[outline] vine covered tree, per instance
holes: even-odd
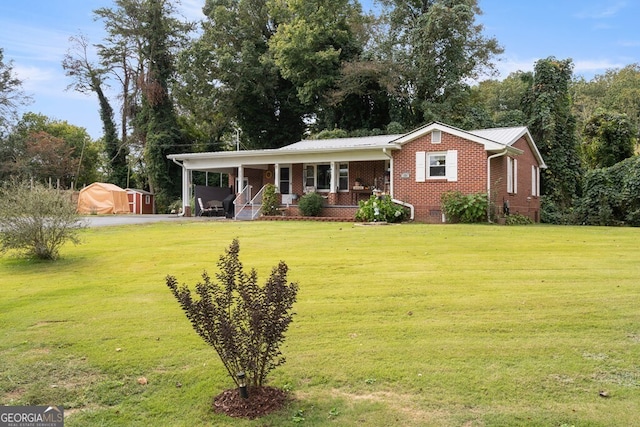
[[[585,139],[583,146],[584,158],[587,165],[591,168],[600,168],[612,166],[617,163],[625,159],[634,155],[634,150],[636,143],[637,130],[626,115],[602,110],[598,110],[587,122],[583,131],[583,135]]]
[[[108,181],[121,187],[128,187],[128,148],[118,138],[113,109],[110,102],[103,89],[108,69],[93,64],[88,58],[89,43],[85,36],[81,35],[77,37],[71,37],[72,46],[64,57],[62,64],[67,76],[74,80],[68,87],[82,93],[95,93],[99,102],[100,117],[102,122],[104,149],[107,161],[105,166]]]
[[[529,129],[548,167],[541,174],[541,191],[544,196],[542,210],[542,221],[555,223],[565,221],[576,196],[580,195],[580,185],[582,177],[582,168],[579,155],[579,148],[576,129],[576,119],[572,113],[569,87],[572,76],[573,64],[570,59],[560,60],[552,57],[536,61],[533,82],[525,103],[525,109],[529,119]]]

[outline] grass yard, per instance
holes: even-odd
[[[640,229],[594,227],[427,225],[356,226],[342,223],[268,222],[187,222],[89,229],[83,232],[84,245],[63,247],[61,261],[46,263],[0,257],[0,405],[64,405],[67,426],[614,426],[640,425]],[[253,421],[231,419],[211,412],[212,397],[233,386],[215,352],[197,336],[163,281],[168,273],[193,286],[205,268],[213,276],[218,258],[234,237],[239,238],[244,267],[255,267],[262,283],[280,259],[290,267],[290,279],[300,283],[295,317],[282,350],[288,361],[271,374],[269,385],[291,390],[294,400],[284,411]],[[149,380],[145,386],[138,383],[140,376]]]

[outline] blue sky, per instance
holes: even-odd
[[[589,79],[610,69],[640,62],[640,33],[637,29],[637,20],[640,15],[640,0],[543,0],[533,1],[511,0],[478,0],[483,13],[479,20],[485,27],[485,35],[496,37],[505,50],[497,65],[502,77],[516,70],[531,71],[536,60],[553,55],[560,59],[572,58],[574,62],[574,73]],[[64,90],[69,83],[60,64],[69,46],[68,38],[81,32],[89,37],[90,42],[98,43],[103,35],[102,24],[93,20],[92,11],[100,7],[113,7],[112,0],[0,0],[0,46],[4,49],[5,61],[13,60],[14,70],[23,83],[23,88],[35,101],[23,111],[32,111],[85,128],[94,139],[102,135],[96,97]],[[185,16],[191,20],[199,18],[204,0],[182,0],[182,9]],[[363,0],[364,10],[372,8],[373,0]]]

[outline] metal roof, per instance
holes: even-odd
[[[527,128],[522,126],[523,127],[499,128],[473,130],[467,132],[469,133],[505,145],[511,146],[514,143],[523,135],[527,132]]]
[[[394,140],[403,135],[384,135],[361,137],[342,138],[330,139],[313,139],[303,140],[286,146],[279,149],[279,151],[302,150],[320,150],[343,149],[351,148],[380,147],[386,146]]]

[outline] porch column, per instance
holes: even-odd
[[[336,193],[336,191],[338,180],[338,175],[337,177],[338,172],[335,161],[332,161],[330,164],[331,175],[330,184],[330,193]]]
[[[280,193],[279,182],[280,184],[280,167],[278,163],[277,162],[274,166],[274,184],[276,188],[276,193]]]
[[[237,178],[238,180],[236,184],[236,194],[238,194],[242,193],[244,189],[243,185],[244,179],[244,169],[242,165],[238,165],[238,176]]]
[[[192,172],[183,165],[182,168],[182,211],[185,216],[191,216],[190,196],[190,190],[191,174]]]
[[[337,188],[339,179],[338,176],[339,171],[334,160],[330,164],[331,175],[330,184],[330,191],[328,195],[328,205],[337,205]]]

